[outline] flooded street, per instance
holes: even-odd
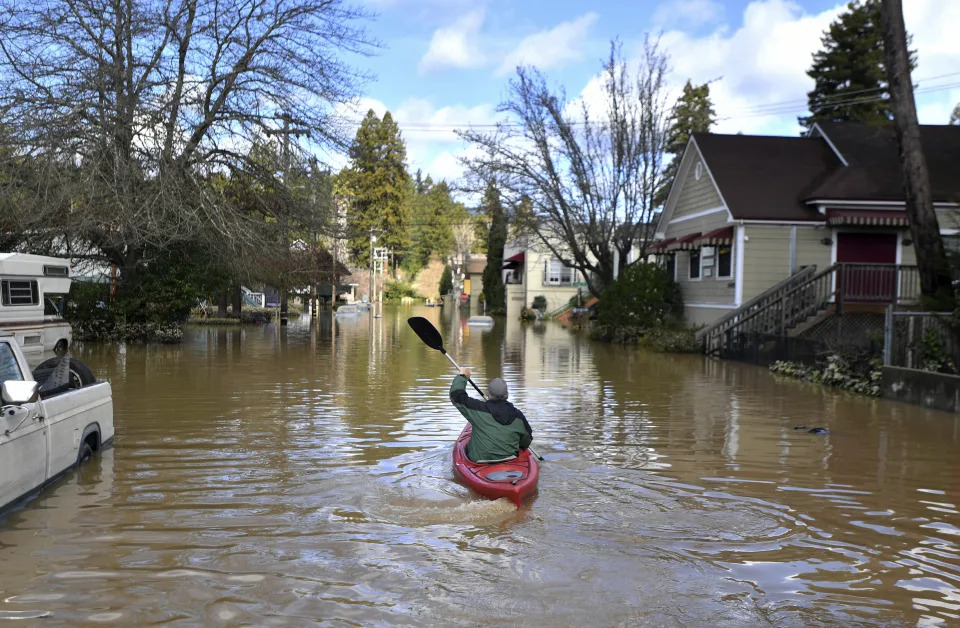
[[[183,346],[79,345],[75,354],[114,386],[116,445],[0,521],[0,619],[21,619],[10,625],[309,625],[646,625],[669,626],[951,625],[960,620],[960,420],[951,415],[830,391],[773,376],[761,368],[691,356],[658,355],[590,341],[558,325],[499,320],[491,332],[467,328],[449,308],[387,307],[383,319],[302,320],[287,327],[190,328]],[[543,456],[538,495],[520,507],[475,497],[453,479],[450,446],[464,423],[447,398],[453,370],[447,359],[423,345],[405,323],[414,314],[434,320],[455,360],[472,368],[478,385],[501,375],[534,428],[534,446]]]

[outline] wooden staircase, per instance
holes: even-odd
[[[722,356],[740,352],[747,341],[758,336],[786,338],[800,334],[832,316],[842,314],[844,308],[854,304],[876,306],[886,304],[916,301],[919,296],[919,281],[916,267],[878,264],[852,264],[838,263],[818,272],[814,266],[804,268],[697,333],[705,354]]]

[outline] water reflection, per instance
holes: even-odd
[[[960,431],[956,417],[779,380],[761,369],[689,356],[656,355],[593,342],[556,324],[499,319],[492,330],[471,329],[453,308],[386,308],[383,318],[305,318],[287,327],[195,328],[182,346],[87,345],[78,354],[114,385],[118,443],[89,467],[68,475],[35,500],[1,521],[0,618],[40,618],[45,624],[177,622],[235,625],[301,624],[322,619],[354,624],[441,624],[686,625],[951,624],[960,615],[960,467],[956,454]],[[450,355],[473,370],[481,387],[498,375],[510,382],[511,398],[531,420],[543,464],[539,496],[521,507],[478,499],[452,479],[449,448],[462,423],[446,397],[454,368],[438,353],[422,345],[404,321],[410,315],[424,315],[442,331]],[[793,429],[800,426],[828,428],[826,435]]]

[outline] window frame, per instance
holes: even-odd
[[[702,281],[702,253],[700,248],[688,250],[688,281]],[[694,268],[696,268],[697,273],[696,277],[692,275]],[[695,266],[693,261],[695,255],[697,262]]]
[[[35,307],[41,304],[41,298],[38,281],[31,279],[12,279],[6,278],[0,280],[0,306],[7,307]],[[13,303],[10,283],[25,284],[29,284],[31,295],[31,303]],[[21,286],[20,290],[24,289]]]
[[[4,347],[9,353],[10,363],[14,366],[16,370],[14,374],[19,373],[19,379],[12,380],[10,379],[5,379],[5,376],[0,375],[0,385],[5,381],[25,381],[23,373],[16,355],[10,343],[6,342],[0,342],[0,364],[5,359],[3,355]]]
[[[716,270],[715,278],[718,280],[729,280],[733,278],[734,270],[733,243],[726,245],[718,245],[716,248],[716,252],[715,256],[716,262],[715,266]],[[728,270],[728,274],[724,275],[720,274],[721,263],[720,262],[722,256],[720,250],[724,248],[728,250],[726,254],[729,260]]]

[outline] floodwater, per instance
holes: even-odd
[[[182,346],[79,345],[76,354],[114,385],[116,444],[0,520],[0,617],[16,625],[410,625],[702,626],[947,625],[960,623],[960,420],[950,415],[779,379],[761,368],[688,356],[657,355],[593,342],[556,324],[498,320],[492,331],[470,330],[450,308],[387,308],[384,317],[293,322],[289,327],[192,328]],[[473,368],[478,383],[502,375],[511,385],[511,398],[529,417],[542,462],[539,494],[519,508],[472,495],[451,476],[451,444],[463,424],[447,397],[453,370],[447,359],[423,346],[405,323],[414,314],[435,320],[454,359]],[[797,426],[827,428],[827,434],[813,434]]]

